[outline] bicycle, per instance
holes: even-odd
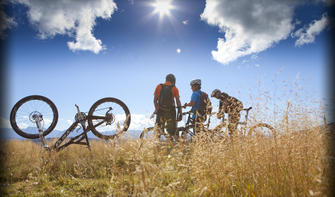
[[[211,136],[212,137],[216,137],[220,139],[223,139],[229,137],[227,125],[227,119],[224,118],[224,114],[220,113],[219,117],[223,118],[222,122],[218,125],[212,129],[209,129],[211,116],[217,114],[216,112],[213,112],[209,114],[208,118],[207,123],[197,122],[199,123],[193,124],[191,120],[192,120],[191,117],[193,113],[191,111],[187,112],[184,112],[183,115],[188,115],[188,117],[184,127],[179,127],[177,128],[177,132],[181,132],[184,139],[191,138],[198,133],[194,132],[194,127],[197,126],[199,131],[203,131],[208,132]],[[240,129],[236,129],[238,130],[240,135],[245,136],[271,136],[276,137],[276,132],[274,128],[270,125],[265,123],[259,123],[253,126],[249,127],[248,124],[248,118],[249,112],[252,108],[253,107],[249,107],[242,110],[246,112],[245,117],[245,121],[239,122],[238,121],[238,125],[240,125]]]
[[[191,142],[192,141],[192,137],[196,135],[197,133],[202,132],[206,132],[210,131],[209,128],[211,121],[211,117],[217,113],[215,112],[206,113],[205,115],[201,115],[198,113],[196,114],[198,118],[197,117],[197,121],[193,122],[195,121],[191,118],[194,114],[195,113],[191,111],[187,111],[182,113],[183,116],[187,115],[187,119],[184,126],[180,127],[177,127],[177,132],[180,133],[180,136],[183,141],[187,141],[189,138]],[[197,131],[199,132],[194,132]],[[208,115],[208,119],[207,117]],[[206,121],[207,119],[207,123]]]
[[[75,120],[50,149],[46,142],[45,137],[53,131],[58,121],[58,111],[56,106],[49,98],[39,95],[32,95],[23,98],[16,103],[13,107],[10,114],[10,122],[12,127],[17,134],[25,138],[32,139],[40,138],[42,144],[45,149],[59,151],[72,144],[86,145],[90,149],[89,140],[87,134],[90,131],[99,138],[106,140],[110,140],[120,136],[127,131],[131,120],[131,116],[128,108],[121,100],[110,97],[103,98],[95,102],[91,107],[88,113],[81,112],[78,105],[74,104],[77,110],[75,117]],[[68,141],[64,142],[68,135],[73,132],[77,128],[76,132],[81,129],[83,132],[73,137]]]

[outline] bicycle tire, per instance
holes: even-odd
[[[221,122],[220,124],[215,127],[216,128],[211,129],[212,134],[211,134],[213,137],[213,139],[222,140],[228,137],[229,136],[228,133],[228,127],[226,123],[225,122]]]
[[[99,100],[94,103],[91,107],[88,114],[88,123],[89,127],[95,136],[96,136],[102,139],[108,140],[118,136],[124,133],[128,130],[131,121],[131,117],[130,112],[128,108],[121,100],[114,98],[110,97],[106,97]],[[120,128],[118,133],[117,130],[111,134],[103,134],[108,132],[103,131],[103,129],[97,129],[97,126],[98,127],[104,123],[104,121],[108,121],[108,110],[115,110],[110,106],[113,106],[117,108],[117,109],[121,111],[121,114],[117,114],[118,113],[117,111],[115,115],[120,117],[124,115],[124,117],[121,121],[121,123],[123,119],[122,127],[124,128]],[[100,119],[93,117],[97,117],[95,113],[102,110],[98,109],[98,107],[109,103],[110,108],[106,107],[108,108],[107,112],[105,112],[105,116],[100,116]],[[105,120],[95,125],[94,120],[99,120],[101,119]],[[109,113],[114,116],[114,120],[117,120],[116,119],[113,113]],[[107,124],[106,122],[106,126],[108,126]]]
[[[251,127],[250,128],[248,134],[248,136],[251,136],[255,134],[259,136],[259,135],[264,136],[265,136],[265,133],[256,132],[256,128],[257,129],[265,128],[271,131],[271,134],[269,134],[275,137],[276,137],[276,132],[274,128],[270,125],[265,123],[259,123]]]
[[[58,112],[57,108],[53,102],[49,99],[46,97],[39,95],[32,95],[23,98],[16,103],[13,107],[10,114],[10,123],[15,132],[19,135],[25,138],[32,139],[34,139],[39,138],[39,134],[32,134],[25,131],[21,128],[20,127],[17,120],[18,111],[22,106],[30,101],[40,101],[48,105],[50,108],[52,112],[53,116],[50,126],[48,126],[48,128],[43,131],[43,136],[45,136],[49,134],[55,127],[57,123],[58,119]],[[30,114],[34,112],[38,112],[36,109],[39,107],[34,105],[34,109],[30,110],[30,113],[25,114],[28,118]],[[34,110],[36,111],[31,111]]]

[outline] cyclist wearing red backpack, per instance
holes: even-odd
[[[164,84],[159,84],[156,88],[154,94],[154,99],[155,113],[157,114],[156,123],[162,128],[160,129],[164,129],[165,125],[170,136],[174,137],[176,135],[176,131],[177,121],[180,121],[182,118],[182,112],[181,105],[179,97],[179,93],[178,89],[175,85],[176,79],[174,75],[173,74],[169,74],[166,76],[166,80]],[[176,112],[175,101],[176,101],[178,108],[178,117],[176,121]]]

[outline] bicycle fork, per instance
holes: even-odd
[[[41,122],[43,121],[42,115],[40,115],[34,114],[32,117],[35,122],[38,129],[39,134],[39,138],[41,139],[42,146],[46,149],[48,149],[49,148],[46,142],[43,134],[43,130]]]

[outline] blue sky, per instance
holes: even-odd
[[[11,108],[19,99],[32,94],[44,95],[53,100],[59,111],[59,122],[57,128],[64,129],[67,125],[67,120],[73,120],[75,109],[74,104],[78,104],[82,110],[87,112],[92,104],[97,100],[104,97],[116,97],[125,102],[134,116],[132,129],[140,129],[149,124],[148,118],[153,111],[153,93],[156,85],[163,82],[167,74],[174,73],[177,79],[176,85],[179,89],[182,103],[188,102],[192,93],[189,84],[192,79],[199,78],[203,81],[202,89],[209,94],[213,89],[218,88],[240,99],[246,107],[254,103],[249,98],[258,94],[260,83],[272,98],[272,103],[280,104],[294,97],[295,92],[299,92],[302,99],[306,98],[323,102],[327,99],[327,71],[328,67],[327,46],[328,41],[327,34],[329,28],[325,21],[329,20],[328,5],[326,1],[282,1],[272,0],[268,2],[271,6],[256,0],[246,2],[240,1],[221,0],[218,4],[210,0],[204,1],[178,0],[170,1],[174,8],[170,10],[170,14],[160,18],[159,14],[153,14],[155,8],[152,4],[155,0],[99,0],[89,6],[96,8],[93,15],[89,10],[85,12],[81,4],[91,4],[87,0],[62,5],[61,1],[57,2],[52,9],[39,0],[11,0],[4,6],[6,15],[12,22],[3,33],[3,42],[7,43],[7,86],[8,103],[5,113],[0,115],[2,120],[8,120]],[[255,18],[248,18],[248,10],[254,10]],[[63,13],[64,21],[58,22],[56,15]],[[218,38],[222,38],[226,41],[218,47]],[[100,40],[100,45],[95,42],[93,47],[87,42]],[[77,48],[69,47],[68,42],[78,44]],[[296,82],[304,89],[297,90]],[[212,100],[215,108],[218,104],[217,100]],[[289,84],[290,88],[285,90],[284,84]],[[70,20],[76,21],[72,27]],[[305,100],[312,107],[313,103]],[[229,33],[236,36],[230,38]],[[314,30],[310,28],[315,23]],[[80,38],[80,31],[84,33]],[[297,45],[300,37],[302,41]],[[293,93],[288,90],[293,89]]]

